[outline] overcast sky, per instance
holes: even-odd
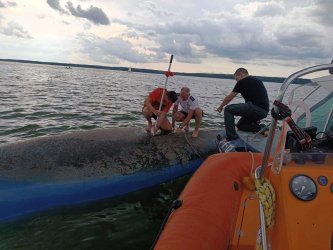
[[[255,1],[233,0],[149,0],[145,1],[131,0],[0,0],[0,58],[20,59],[59,62],[147,68],[167,70],[170,54],[174,54],[173,71],[186,72],[232,73],[239,67],[247,67],[252,75],[286,76],[298,69],[316,64],[329,63],[333,58],[333,0],[291,0],[275,1],[259,0]]]

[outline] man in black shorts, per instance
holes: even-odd
[[[240,68],[235,71],[234,76],[237,82],[234,88],[230,94],[225,97],[221,104],[217,110],[220,114],[225,106],[224,115],[225,128],[228,141],[234,140],[238,138],[235,128],[235,116],[239,116],[241,117],[236,126],[239,130],[257,132],[261,130],[265,125],[259,124],[261,119],[267,117],[269,110],[269,102],[268,98],[267,91],[262,81],[252,76],[250,76],[247,70],[243,68]],[[245,100],[245,103],[233,104],[226,106],[239,92]]]
[[[196,97],[190,93],[190,89],[187,87],[183,87],[178,97],[178,98],[174,104],[172,115],[172,126],[174,127],[176,121],[181,123],[179,127],[176,131],[177,133],[182,132],[184,127],[185,131],[189,129],[189,123],[191,119],[195,119],[195,127],[193,132],[192,133],[192,137],[194,138],[198,137],[198,132],[200,127],[203,114],[202,110],[199,106],[197,97]],[[178,109],[179,104],[181,106],[181,110],[179,112]]]

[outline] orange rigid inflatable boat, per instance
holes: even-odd
[[[333,64],[325,64],[316,66],[299,71],[287,78],[281,87],[279,95],[275,101],[272,113],[272,119],[264,153],[242,152],[221,153],[210,156],[200,167],[189,181],[172,210],[155,244],[153,249],[210,249],[270,249],[293,250],[322,249],[333,250],[333,74],[313,79],[309,86],[303,86],[311,93],[306,95],[303,89],[300,96],[305,97],[301,102],[293,100],[294,90],[290,92],[289,106],[283,105],[282,100],[288,86],[297,78],[315,72],[325,72],[329,69],[333,71]],[[317,95],[317,102],[311,101],[311,109],[307,105],[308,99]],[[273,153],[272,144],[277,134],[278,142]],[[318,97],[318,91],[322,86],[325,96]],[[296,112],[302,106],[301,114]]]
[[[216,154],[209,157],[200,168],[198,172],[193,176],[179,198],[183,201],[182,206],[171,215],[155,249],[227,249],[231,242],[236,223],[237,215],[240,205],[243,192],[242,177],[250,175],[252,158],[250,153],[228,153],[224,154]],[[262,154],[254,154],[254,162],[255,166],[259,165],[262,158]]]

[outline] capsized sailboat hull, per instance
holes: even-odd
[[[39,138],[16,143],[0,145],[0,221],[11,220],[30,213],[62,205],[68,205],[121,195],[152,186],[195,171],[206,157],[217,151],[214,141],[217,131],[200,131],[198,138],[192,139],[190,134],[151,136],[143,132],[141,128],[124,128],[100,129]]]

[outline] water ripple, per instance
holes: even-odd
[[[146,122],[141,112],[143,102],[149,92],[155,88],[164,86],[165,80],[164,75],[122,72],[118,71],[75,68],[69,70],[59,66],[8,63],[0,62],[0,96],[0,143],[18,141],[27,138],[62,133],[70,131],[115,127],[132,126],[144,127]],[[198,98],[205,112],[202,127],[209,128],[220,128],[223,124],[222,115],[215,111],[224,96],[230,92],[235,84],[233,80],[176,76],[168,82],[168,89],[179,91],[182,86],[188,86]],[[279,84],[266,84],[270,93],[276,94]]]

